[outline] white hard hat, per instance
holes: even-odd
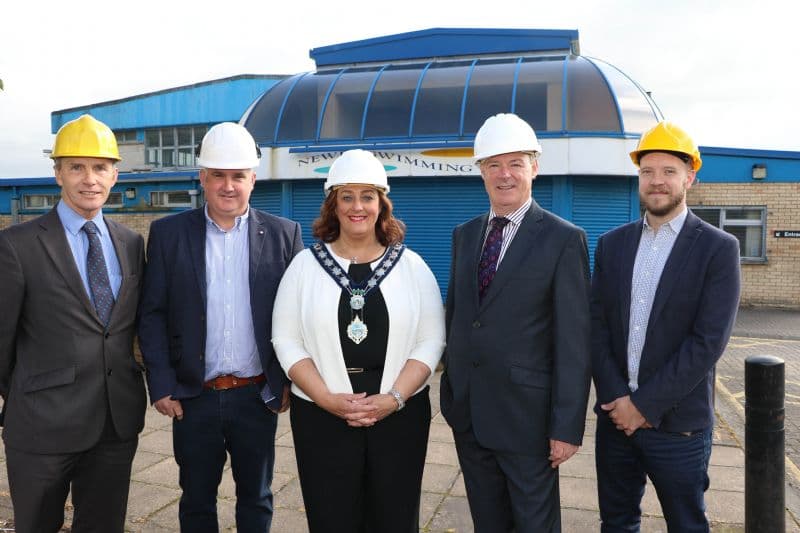
[[[477,162],[496,155],[517,152],[524,152],[536,155],[540,154],[542,150],[533,128],[526,122],[513,113],[501,113],[488,118],[477,132],[474,143],[474,156]]]
[[[249,131],[239,124],[228,122],[222,122],[209,129],[198,148],[197,155],[197,164],[201,167],[219,169],[251,169],[259,166],[260,150]]]
[[[347,184],[356,184],[371,185],[388,193],[390,189],[385,168],[371,152],[359,149],[347,150],[334,161],[329,170],[328,176],[323,189],[327,195],[336,187]]]

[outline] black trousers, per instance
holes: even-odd
[[[128,440],[120,440],[113,429],[113,423],[108,419],[101,440],[90,449],[81,452],[60,454],[36,454],[6,446],[5,450],[9,483],[14,513],[16,531],[20,533],[54,533],[60,530],[64,521],[64,506],[71,487],[74,510],[71,532],[80,533],[122,533],[124,529],[128,498],[131,467],[138,443],[138,437]]]
[[[309,527],[311,533],[409,533],[418,531],[421,484],[431,419],[428,387],[408,400],[404,409],[390,415],[370,428],[352,428],[343,420],[322,409],[315,404],[293,395],[290,412],[292,430],[300,480]]]

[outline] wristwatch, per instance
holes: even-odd
[[[398,411],[404,408],[405,402],[402,396],[396,389],[393,388],[387,392],[394,398],[398,405],[397,411]]]

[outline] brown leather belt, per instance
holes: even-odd
[[[232,389],[254,384],[260,384],[266,381],[265,375],[261,374],[260,375],[251,377],[241,377],[230,375],[222,375],[215,378],[204,383],[204,388],[218,391]]]

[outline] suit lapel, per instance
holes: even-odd
[[[74,259],[73,254],[65,235],[65,230],[59,218],[55,208],[40,219],[40,226],[42,230],[38,237],[46,252],[57,269],[77,298],[82,302],[88,313],[99,321],[95,310],[90,300]]]
[[[191,258],[195,273],[197,282],[205,309],[207,302],[205,256],[206,222],[204,208],[200,208],[195,210],[189,218],[190,222],[186,229],[190,250]]]
[[[266,232],[264,227],[264,223],[258,213],[254,209],[250,209],[250,213],[248,226],[249,268],[249,282],[251,294],[251,301],[255,301],[254,296],[254,286],[260,262],[263,247],[266,241],[265,236]]]
[[[649,324],[653,326],[657,321],[659,316],[671,294],[674,286],[684,268],[684,266],[690,255],[691,251],[701,232],[699,219],[690,212],[687,216],[682,229],[678,235],[662,272],[655,295],[650,317]]]
[[[621,322],[625,336],[624,340],[626,345],[628,341],[630,317],[630,301],[632,286],[632,280],[634,265],[643,227],[643,219],[638,223],[632,226],[625,236],[624,249],[622,250],[620,278],[618,284],[620,292],[619,295],[620,302]]]
[[[125,238],[114,221],[104,217],[104,221],[108,230],[120,268],[122,278],[115,303],[112,309],[111,315],[109,319],[109,324],[113,323],[117,311],[120,307],[119,300],[127,294],[127,286],[130,282],[131,266],[127,251],[127,242]]]
[[[541,222],[543,218],[543,210],[533,200],[530,208],[523,219],[513,240],[507,249],[504,256],[483,300],[481,307],[485,306],[500,292],[502,288],[511,278],[520,265],[524,264],[525,260],[534,250],[537,246],[537,235],[541,229]],[[477,266],[476,264],[475,282],[477,285]]]

